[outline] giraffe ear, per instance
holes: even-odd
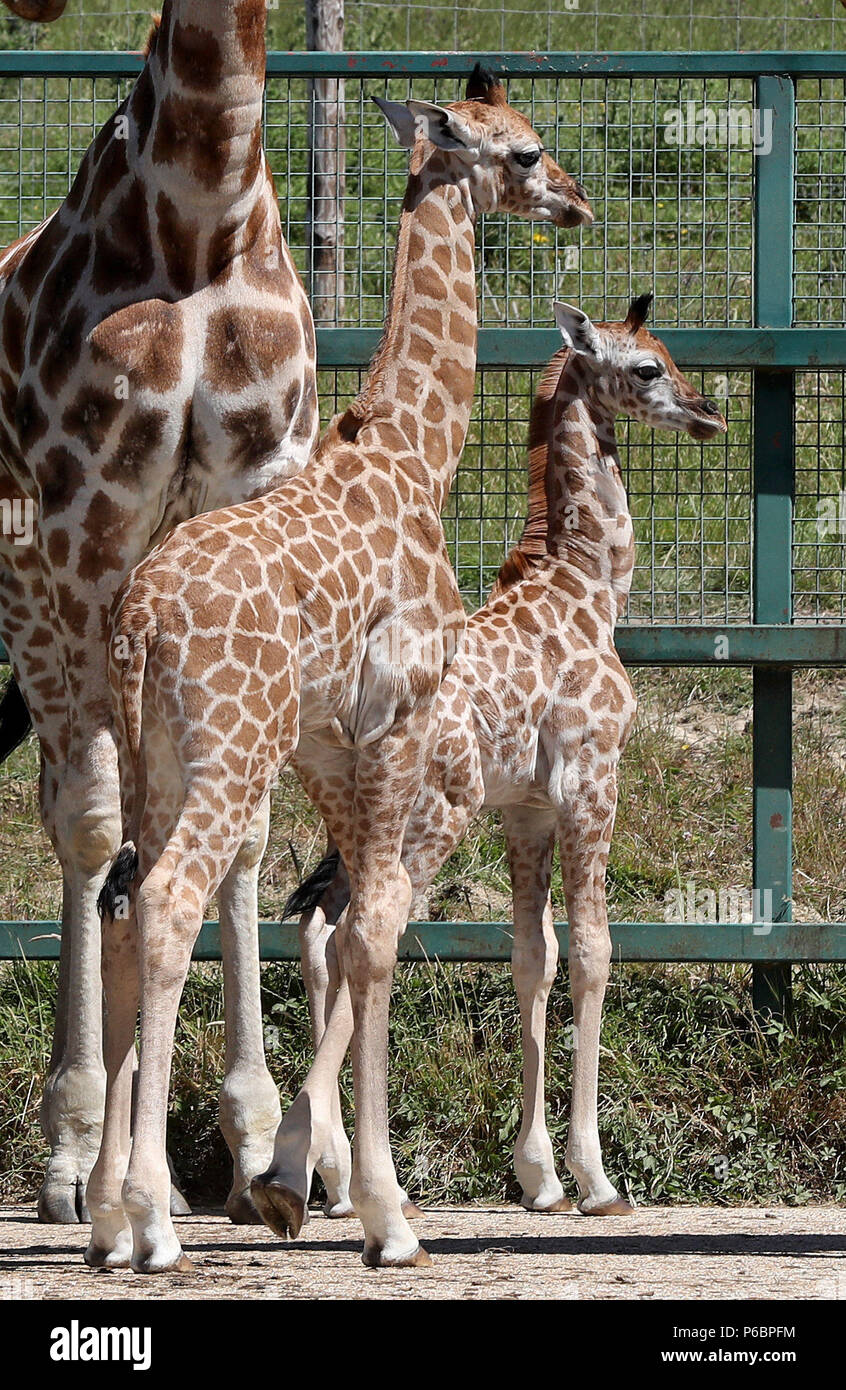
[[[480,136],[471,125],[450,108],[410,98],[406,105],[414,118],[418,134],[442,149],[454,151],[473,158],[479,154]]]
[[[597,359],[601,358],[601,347],[599,334],[587,315],[577,307],[556,301],[553,306],[556,322],[566,346],[572,349],[576,353]]]
[[[413,147],[416,137],[416,126],[414,117],[405,103],[392,101],[374,96],[371,98],[382,112],[398,142],[404,148],[409,149]]]
[[[428,140],[441,148],[458,151],[473,158],[478,153],[479,141],[469,125],[449,109],[430,103],[416,100],[400,103],[373,96],[373,100],[383,113],[400,145],[407,149],[412,148],[418,136]]]

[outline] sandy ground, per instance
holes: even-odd
[[[626,1218],[588,1218],[578,1215],[534,1216],[511,1207],[431,1208],[419,1225],[421,1239],[433,1259],[432,1268],[418,1271],[369,1271],[360,1264],[361,1229],[356,1221],[331,1222],[315,1213],[299,1241],[284,1245],[265,1227],[234,1227],[219,1213],[202,1213],[177,1221],[184,1248],[197,1265],[190,1275],[143,1277],[128,1272],[93,1273],[82,1264],[86,1228],[39,1226],[31,1206],[0,1208],[0,1299],[146,1299],[455,1299],[819,1299],[846,1298],[846,1209],[814,1207],[762,1209],[645,1208]]]

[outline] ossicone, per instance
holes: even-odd
[[[467,84],[465,99],[481,101],[493,106],[506,104],[505,86],[492,73],[477,62]]]
[[[642,327],[646,320],[654,297],[650,292],[639,296],[631,301],[624,324],[630,333],[634,334]]]

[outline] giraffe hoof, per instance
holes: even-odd
[[[432,1266],[433,1262],[431,1258],[423,1247],[419,1245],[415,1251],[409,1255],[396,1258],[386,1258],[379,1247],[366,1248],[362,1256],[362,1261],[364,1265],[370,1268],[427,1268]]]
[[[562,1197],[546,1205],[536,1205],[533,1201],[526,1199],[521,1204],[525,1210],[535,1213],[544,1214],[549,1214],[565,1212],[571,1212],[573,1209],[573,1205],[569,1198],[562,1196]]]
[[[282,1184],[277,1184],[263,1175],[252,1179],[250,1192],[257,1211],[264,1222],[283,1239],[296,1239],[307,1219],[307,1208],[305,1200],[291,1188]]]
[[[172,1184],[170,1196],[170,1216],[184,1216],[191,1215],[191,1208],[187,1201],[175,1185]]]
[[[411,1200],[406,1200],[402,1205],[402,1214],[408,1220],[424,1219],[426,1215],[425,1211]]]
[[[157,1263],[154,1255],[132,1261],[131,1267],[135,1273],[148,1275],[153,1274],[188,1274],[196,1272],[196,1264],[181,1250],[179,1255],[168,1263]]]
[[[611,1201],[592,1208],[586,1208],[581,1201],[578,1205],[579,1211],[588,1216],[613,1216],[617,1215],[624,1216],[633,1214],[635,1207],[624,1198],[619,1195]]]
[[[85,1264],[94,1271],[106,1272],[130,1268],[131,1263],[130,1254],[122,1254],[116,1250],[107,1250],[97,1247],[89,1246],[84,1255]]]
[[[64,1181],[51,1180],[48,1175],[39,1192],[37,1202],[37,1216],[41,1223],[50,1224],[73,1225],[90,1222],[90,1215],[86,1203],[86,1183],[80,1178]]]
[[[326,1202],[323,1207],[324,1216],[328,1219],[334,1220],[354,1218],[356,1214],[352,1203],[348,1199],[345,1201],[340,1201],[334,1204]]]
[[[237,1226],[256,1225],[263,1224],[262,1218],[250,1196],[248,1189],[239,1193],[231,1193],[225,1204],[225,1212],[232,1224]]]

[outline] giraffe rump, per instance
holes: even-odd
[[[325,855],[316,867],[289,896],[283,908],[281,917],[282,921],[314,911],[319,904],[326,891],[334,881],[340,861],[340,852],[336,850]]]

